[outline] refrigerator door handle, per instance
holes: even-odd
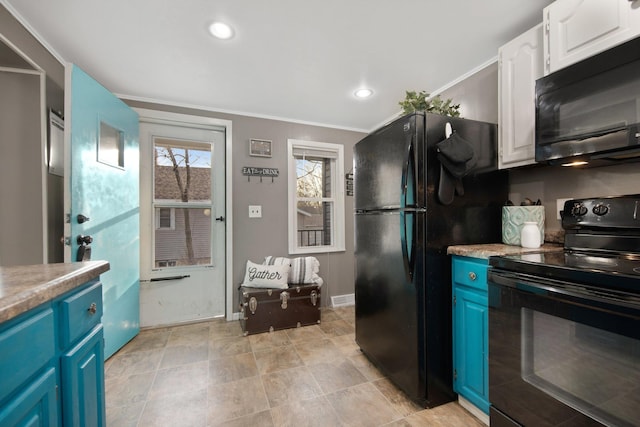
[[[413,274],[415,259],[415,240],[414,235],[416,212],[402,210],[400,213],[400,225],[401,229],[400,231],[402,255],[404,268],[406,277],[409,283],[413,283]]]
[[[413,277],[415,245],[414,233],[415,225],[415,212],[408,212],[407,208],[411,209],[415,207],[416,200],[415,196],[416,182],[415,159],[414,161],[415,140],[414,133],[406,136],[407,149],[405,162],[403,166],[401,186],[402,190],[400,204],[401,208],[400,217],[400,233],[404,268],[407,279],[411,284],[413,281]]]
[[[406,136],[406,156],[402,171],[401,184],[400,207],[402,209],[415,206],[415,178],[416,176],[414,154],[414,134]]]

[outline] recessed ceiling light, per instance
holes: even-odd
[[[370,97],[373,93],[374,92],[370,89],[364,88],[356,90],[354,94],[354,95],[359,98],[366,98]]]
[[[234,34],[233,29],[227,24],[220,22],[213,22],[209,27],[209,31],[214,37],[225,40],[231,38]]]

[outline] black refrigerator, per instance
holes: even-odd
[[[400,118],[372,133],[356,144],[354,148],[356,342],[374,365],[414,401],[424,407],[433,407],[453,400],[452,325],[451,259],[446,252],[449,245],[501,242],[501,208],[508,196],[508,180],[506,172],[497,170],[497,125],[488,123],[427,113],[414,113]],[[450,173],[442,156],[442,143],[450,141],[448,128],[472,150],[473,158],[465,163],[469,167],[461,177]]]

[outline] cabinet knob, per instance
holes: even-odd
[[[96,303],[91,303],[87,311],[92,315],[94,315],[95,314],[97,310],[97,306]]]
[[[469,272],[469,276],[470,280],[475,281],[477,277],[476,273],[474,272]]]

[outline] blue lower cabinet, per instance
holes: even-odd
[[[54,300],[46,303],[0,325],[0,427],[21,426],[68,426],[105,427],[104,366],[104,346],[103,331],[100,315],[102,311],[102,294],[100,281],[94,280]]]
[[[453,353],[454,375],[454,391],[487,414],[489,413],[488,375],[488,307],[487,280],[488,260],[464,257],[454,256],[452,261],[453,293]]]

